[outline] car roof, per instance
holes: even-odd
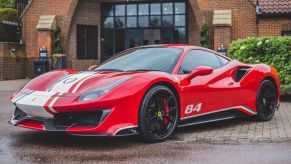
[[[203,50],[212,52],[220,56],[229,60],[230,60],[232,59],[228,57],[217,52],[213,50],[202,47],[190,45],[188,44],[157,44],[155,45],[148,45],[140,46],[132,48],[130,49],[141,48],[147,48],[162,47],[174,47],[183,49],[185,51],[191,50],[192,49]]]
[[[136,47],[137,48],[145,48],[160,47],[175,47],[185,49],[205,49],[205,48],[197,46],[195,46],[187,44],[157,44],[155,45],[148,45]]]

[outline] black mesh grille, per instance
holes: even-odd
[[[102,111],[88,111],[84,112],[80,112],[64,113],[59,113],[54,115],[54,122],[56,126],[66,127],[75,126],[89,127],[93,126],[97,126],[100,122],[100,120],[102,115]]]
[[[16,108],[14,114],[14,119],[17,120],[21,120],[27,116],[27,114],[20,110],[21,109]]]

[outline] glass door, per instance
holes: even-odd
[[[161,33],[160,31],[162,30],[158,29],[144,29],[144,36],[143,45],[149,45],[160,44],[161,42]]]
[[[125,37],[124,44],[125,49],[126,49],[139,46],[143,45],[144,36],[143,34],[143,30],[141,29],[127,29],[125,32]]]

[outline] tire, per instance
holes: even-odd
[[[139,114],[139,132],[143,140],[147,142],[152,142],[152,143],[165,141],[167,139],[172,136],[176,127],[178,119],[178,114],[179,108],[178,104],[177,99],[172,91],[168,88],[164,86],[160,85],[156,85],[149,89],[145,95],[141,104]]]
[[[268,80],[263,80],[259,88],[256,100],[257,113],[256,118],[259,121],[268,121],[272,119],[277,108],[276,106],[277,104],[277,90],[275,85],[272,81]]]

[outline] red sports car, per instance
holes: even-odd
[[[252,116],[261,121],[269,121],[279,107],[280,84],[277,71],[273,67],[263,64],[245,64],[204,48],[186,45],[157,45],[153,46],[146,46],[129,49],[118,54],[111,59],[98,66],[92,66],[87,71],[65,70],[57,70],[46,73],[32,80],[11,97],[11,102],[17,107],[10,121],[11,125],[43,131],[60,131],[75,135],[94,136],[121,136],[139,134],[147,141],[152,142],[163,141],[172,135],[176,127],[184,126],[245,116]]]

